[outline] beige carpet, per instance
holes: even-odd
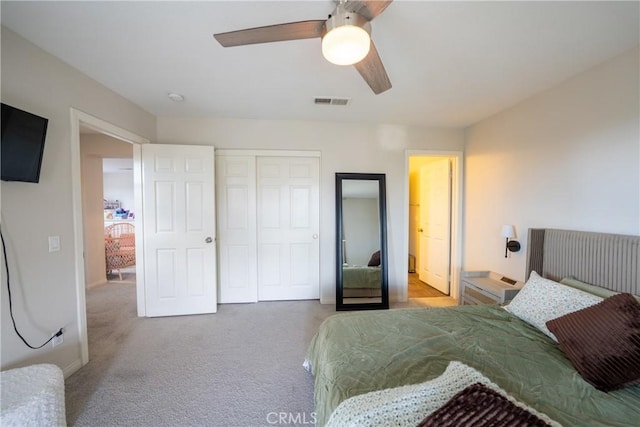
[[[79,426],[272,426],[267,418],[273,413],[290,413],[302,420],[309,420],[313,411],[313,379],[302,367],[309,342],[323,320],[336,313],[334,305],[322,305],[317,301],[262,302],[257,304],[219,304],[217,314],[160,318],[136,318],[135,284],[131,275],[121,282],[116,280],[87,291],[87,311],[90,363],[66,380],[67,423]],[[393,304],[393,308],[421,306],[423,302],[415,300],[401,304]],[[431,303],[439,298],[426,298]]]
[[[309,418],[313,409],[313,379],[302,367],[308,343],[322,321],[334,312],[334,306],[321,305],[316,301],[221,305],[217,314],[160,318],[135,318],[135,285],[123,283],[110,283],[91,290],[87,296],[90,355],[90,363],[66,380],[67,421],[72,425],[101,426],[131,425],[140,426],[170,426],[194,425],[227,426],[268,425],[267,417],[270,412],[288,412],[305,414]]]

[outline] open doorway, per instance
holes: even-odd
[[[85,252],[86,307],[87,333],[91,360],[99,363],[112,357],[117,350],[113,343],[118,341],[118,337],[126,336],[137,318],[136,313],[136,265],[135,236],[136,220],[133,169],[133,145],[86,128],[80,127],[81,178],[83,214],[83,236]]]
[[[82,156],[82,141],[84,135],[91,135],[97,139],[103,139],[102,143],[118,143],[128,151],[115,157],[133,157],[133,202],[137,225],[135,233],[135,256],[139,265],[143,258],[142,231],[142,193],[140,160],[141,144],[148,143],[148,140],[81,111],[71,108],[73,207],[78,325],[81,348],[81,363],[85,366],[89,361],[89,346],[87,326],[87,306],[86,291],[92,285],[106,282],[105,235],[104,229],[103,168],[102,162],[104,157],[114,157],[110,155],[96,153],[92,156]],[[139,270],[135,276],[135,299],[138,316],[145,316],[144,295],[144,276]],[[93,192],[98,195],[91,209],[87,210],[84,205],[85,195]],[[90,188],[83,188],[83,175],[88,172],[93,173]],[[96,233],[94,239],[85,239],[85,233]],[[84,261],[89,258],[93,261],[91,265]]]
[[[107,281],[112,284],[119,283],[135,286],[136,261],[135,244],[135,230],[136,224],[134,190],[133,163],[133,146],[129,145],[127,150],[130,157],[102,158],[103,191],[102,195],[103,201],[105,256]],[[116,145],[122,142],[115,141]]]
[[[408,244],[407,295],[409,300],[419,301],[425,298],[440,298],[455,304],[458,299],[458,282],[460,259],[460,233],[461,153],[416,152],[408,153],[407,160],[408,205],[407,209],[408,221],[407,240]]]
[[[85,279],[87,289],[91,289],[115,278],[122,280],[123,272],[126,276],[135,265],[135,205],[133,171],[133,148],[131,144],[100,133],[82,126],[80,133],[81,175]],[[134,277],[127,277],[135,282],[135,269],[133,269]]]

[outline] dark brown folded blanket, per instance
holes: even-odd
[[[550,425],[525,409],[515,405],[502,395],[480,383],[476,383],[459,392],[444,405],[429,415],[420,423],[417,427],[442,427],[449,426],[456,427],[467,426],[471,427],[526,426],[548,426]]]

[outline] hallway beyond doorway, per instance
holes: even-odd
[[[122,278],[120,281],[117,269],[107,273],[107,283],[112,284],[116,283],[125,284],[134,284],[135,286],[136,280],[136,266],[133,266],[121,269]]]
[[[419,280],[417,273],[408,273],[408,295],[409,299],[415,298],[436,297],[446,297],[449,296],[445,294],[425,283]]]

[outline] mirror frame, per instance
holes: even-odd
[[[387,261],[388,259],[387,248],[386,191],[385,174],[363,173],[336,173],[336,249],[336,311],[355,310],[389,309]],[[381,302],[356,304],[343,302],[343,254],[342,235],[341,231],[343,226],[342,187],[343,180],[372,180],[378,182],[379,203],[378,204],[380,224],[379,228],[381,263]]]

